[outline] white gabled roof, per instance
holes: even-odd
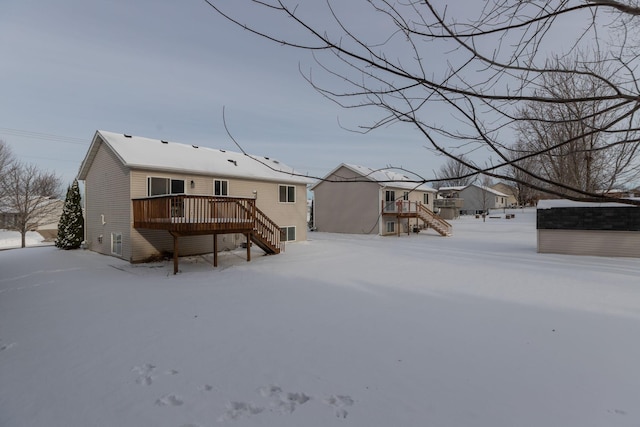
[[[380,169],[376,170],[362,166],[342,163],[327,174],[324,178],[326,179],[335,174],[340,168],[344,167],[358,174],[363,178],[370,181],[378,183],[382,187],[386,187],[435,193],[437,191],[426,184],[421,184],[419,180],[413,179],[403,174],[386,169]],[[310,188],[313,189],[324,181],[320,180]]]
[[[209,175],[219,177],[225,177],[274,181],[301,184],[311,184],[312,180],[304,176],[297,176],[294,169],[268,157],[252,156],[236,152],[184,144],[98,130],[95,135],[90,148],[80,168],[78,178],[83,180],[87,174],[101,141],[108,145],[125,167],[137,169],[149,169],[170,172]]]

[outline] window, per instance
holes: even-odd
[[[148,177],[148,196],[170,195],[175,194],[185,194],[185,185],[184,180],[177,180],[168,178],[152,177]],[[170,213],[171,217],[182,217],[184,214],[184,205],[183,200],[177,200],[171,199],[171,211]]]
[[[214,180],[214,195],[217,196],[228,196],[228,181],[226,180]]]
[[[296,239],[296,227],[294,226],[291,226],[287,227],[282,227],[280,230],[281,234],[280,236],[280,240],[284,242],[289,241],[295,241]]]
[[[111,233],[111,253],[120,256],[122,256],[122,234],[120,233]]]
[[[409,192],[405,192],[407,191],[403,192],[403,200],[408,201],[409,199]]]
[[[388,211],[395,211],[395,191],[391,190],[386,190],[385,195],[385,210]]]
[[[424,193],[423,196],[423,203],[425,204],[429,204],[429,195],[428,193]]]
[[[148,177],[148,196],[164,195],[173,194],[185,194],[185,185],[184,180],[177,180],[166,178],[152,177]]]
[[[172,180],[174,179],[170,180],[170,190],[171,188],[170,194],[185,194],[185,185],[184,180]]]
[[[395,222],[393,221],[390,221],[386,222],[386,232],[389,233],[394,233],[395,231]]]
[[[279,185],[279,201],[282,203],[295,203],[295,186]]]

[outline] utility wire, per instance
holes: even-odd
[[[72,137],[63,136],[45,133],[10,128],[0,127],[0,134],[44,140],[55,142],[65,143],[79,145],[83,145],[87,146],[91,140],[82,138]]]

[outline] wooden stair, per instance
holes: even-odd
[[[419,204],[416,209],[417,215],[422,221],[441,235],[447,237],[452,235],[452,225],[421,204]]]
[[[280,227],[267,216],[262,211],[256,207],[255,210],[255,217],[253,229],[251,236],[251,240],[267,254],[279,254],[282,249],[282,244],[280,240]]]

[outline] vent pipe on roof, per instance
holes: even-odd
[[[236,160],[228,159],[228,162],[232,163],[236,166],[237,166],[237,162]]]
[[[200,148],[196,145],[192,145],[192,147],[198,149],[196,148]]]
[[[131,138],[131,135],[127,134],[123,134],[125,138]]]
[[[161,140],[161,143],[166,144],[168,144],[168,141],[164,140]]]

